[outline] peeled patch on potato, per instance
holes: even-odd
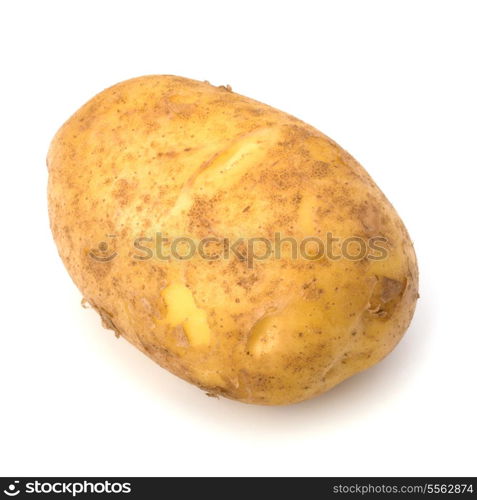
[[[367,173],[348,153],[316,129],[285,113],[235,93],[230,88],[173,76],[146,76],[122,82],[98,94],[71,117],[55,135],[48,154],[49,184],[48,191],[51,228],[62,260],[85,299],[101,315],[103,323],[168,370],[210,393],[249,403],[275,405],[298,402],[319,395],[345,379],[377,363],[397,345],[411,321],[417,299],[418,273],[412,244],[400,217]]]

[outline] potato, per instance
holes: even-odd
[[[397,345],[411,321],[417,299],[418,274],[413,246],[401,219],[365,170],[343,149],[316,129],[285,113],[232,92],[230,88],[173,76],[147,76],[124,81],[98,94],[75,113],[57,132],[48,152],[50,225],[60,254],[69,273],[87,301],[102,316],[103,323],[168,370],[213,395],[220,395],[248,403],[275,405],[295,403],[323,393],[345,379],[377,363]]]

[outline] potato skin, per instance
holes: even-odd
[[[102,315],[103,322],[169,371],[213,394],[249,403],[275,405],[294,403],[319,395],[347,378],[377,363],[396,346],[410,323],[418,295],[418,273],[414,251],[407,232],[397,213],[363,168],[336,143],[312,127],[280,111],[220,87],[180,77],[160,75],[135,78],[106,89],[80,108],[57,132],[48,152],[50,225],[62,260],[85,299]],[[137,259],[133,241],[140,237],[154,237],[158,232],[170,237],[186,235],[197,240],[211,236],[231,239],[257,237],[272,239],[276,233],[299,238],[330,233],[337,237],[386,238],[387,259],[379,260],[292,259],[289,255],[255,262],[252,269],[247,261],[237,258],[209,260],[196,256],[188,260]],[[104,262],[90,257],[104,240],[117,257]]]

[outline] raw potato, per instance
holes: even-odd
[[[98,94],[73,115],[55,135],[48,154],[50,224],[62,260],[85,299],[100,313],[105,324],[168,370],[210,393],[250,403],[276,405],[298,402],[319,395],[345,379],[377,363],[396,346],[411,321],[417,299],[418,273],[412,244],[401,219],[364,169],[342,148],[314,128],[278,110],[235,93],[230,88],[173,76],[146,76],[122,82]],[[147,253],[134,247],[136,237],[155,238],[158,232],[170,238],[187,235],[196,241],[211,236],[230,239],[261,237],[273,240],[275,233],[301,240],[307,236],[334,237],[386,238],[387,259],[295,259],[285,247],[282,257],[254,261],[238,256],[213,259],[213,243],[207,246],[207,255],[188,259],[134,258]],[[153,249],[155,244],[143,239],[141,246]]]

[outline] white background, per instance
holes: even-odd
[[[476,239],[477,121],[477,3],[470,1],[371,1],[213,2],[207,1],[51,2],[2,1],[0,9],[1,244],[0,435],[0,475],[466,475],[476,475],[476,391],[477,329],[472,319],[477,307]],[[398,348],[382,363],[315,400],[288,407],[259,407],[206,397],[201,391],[175,378],[101,326],[96,313],[80,308],[81,297],[62,266],[48,229],[45,158],[50,139],[63,121],[95,93],[123,79],[150,73],[176,74],[219,84],[231,84],[234,90],[294,114],[332,137],[363,164],[401,214],[415,243],[421,271],[421,297],[412,326]]]

